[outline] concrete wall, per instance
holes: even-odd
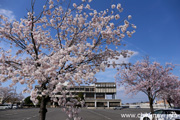
[[[137,108],[135,107],[140,106],[140,108],[150,108],[149,105],[150,104],[139,104],[135,105],[129,105],[129,108]],[[160,109],[169,108],[169,105],[167,103],[165,108],[164,104],[155,104],[152,106],[156,109]]]

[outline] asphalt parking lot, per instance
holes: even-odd
[[[85,109],[85,108],[81,110],[80,115],[83,119],[84,120],[139,120],[139,118],[138,118],[141,113],[145,113],[150,111],[149,109],[145,109],[139,108],[138,109],[134,108],[128,108],[120,110],[102,109]],[[28,109],[20,109],[4,110],[0,110],[0,120],[38,120],[38,114],[39,108],[32,108]],[[66,120],[67,117],[65,113],[60,110],[62,109],[58,108],[49,108],[48,111],[47,115],[46,120]]]

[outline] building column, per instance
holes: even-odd
[[[97,106],[97,102],[95,100],[95,109]]]
[[[107,108],[109,108],[109,101],[107,101]]]
[[[96,93],[94,93],[94,99],[96,99]]]
[[[85,100],[86,97],[86,93],[85,92],[83,96]]]
[[[105,94],[105,100],[106,98],[106,92]]]
[[[55,103],[54,101],[52,106],[53,106],[54,109],[55,107]]]
[[[117,94],[112,94],[112,99],[115,99],[116,95]]]

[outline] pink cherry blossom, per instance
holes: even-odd
[[[120,19],[120,12],[122,11],[121,4],[116,5],[118,9],[113,9],[113,14],[111,9],[106,9],[101,12],[93,8],[90,4],[91,0],[75,3],[67,4],[68,1],[52,0],[48,0],[46,6],[43,6],[43,10],[38,17],[35,13],[35,6],[31,7],[34,9],[29,11],[26,18],[10,22],[5,16],[1,15],[0,16],[0,38],[8,43],[7,48],[11,47],[11,51],[1,48],[0,57],[0,71],[1,78],[0,83],[10,80],[11,82],[10,87],[14,86],[19,83],[27,85],[27,87],[22,91],[31,93],[31,99],[35,104],[38,103],[37,97],[42,96],[42,103],[46,101],[47,97],[50,97],[52,101],[56,102],[61,106],[66,107],[68,101],[71,109],[65,108],[64,110],[70,117],[78,119],[78,109],[74,108],[73,104],[80,104],[79,101],[72,99],[69,101],[66,100],[66,96],[70,92],[66,89],[77,85],[88,84],[96,82],[95,74],[100,71],[105,71],[106,66],[105,62],[110,58],[114,58],[121,55],[125,56],[126,52],[116,51],[114,48],[121,45],[121,39],[127,34],[128,36],[132,35],[134,29],[128,27],[132,27],[126,19],[123,23],[115,24],[116,20]],[[47,113],[40,112],[40,120]],[[41,111],[45,111],[46,107],[41,104]],[[60,97],[56,100],[55,94],[60,93]],[[116,65],[114,62],[113,64],[114,68]],[[103,47],[105,44],[106,48]]]
[[[170,94],[174,93],[177,87],[179,87],[180,83],[177,76],[174,75],[170,72],[173,70],[174,66],[171,64],[166,64],[166,66],[164,67],[160,65],[161,64],[156,62],[150,63],[150,62],[148,57],[144,59],[144,60],[136,62],[136,63],[128,68],[120,68],[118,73],[117,74],[116,79],[120,84],[125,86],[126,90],[126,93],[131,93],[136,94],[140,91],[144,93],[148,96],[149,101],[151,110],[152,113],[153,111],[153,106],[152,106],[155,99],[155,98],[163,96],[165,97],[166,93],[171,90]]]

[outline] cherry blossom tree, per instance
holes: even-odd
[[[172,91],[172,93],[168,94],[171,96],[169,97],[171,101],[169,102],[172,103],[175,108],[180,108],[180,89],[175,89],[177,90]],[[168,101],[168,98],[167,99]]]
[[[7,80],[11,80],[11,87],[18,83],[28,85],[24,92],[31,92],[31,99],[36,105],[38,102],[37,97],[41,95],[40,115],[39,120],[45,120],[47,109],[46,110],[47,98],[50,97],[55,102],[56,102],[61,106],[65,106],[63,109],[67,114],[70,119],[74,119],[76,120],[81,119],[78,115],[78,109],[74,106],[77,104],[81,104],[84,102],[73,99],[67,101],[66,96],[70,87],[76,85],[93,83],[96,81],[95,74],[100,71],[104,71],[107,64],[107,59],[115,59],[121,55],[125,56],[129,51],[119,51],[114,48],[118,47],[122,44],[122,40],[126,35],[130,37],[135,31],[136,26],[127,21],[132,18],[130,15],[120,21],[120,14],[123,10],[120,4],[114,5],[116,4],[111,5],[111,8],[99,12],[91,7],[89,3],[93,0],[86,0],[78,1],[78,3],[71,3],[71,1],[59,0],[48,0],[44,6],[42,12],[39,14],[35,13],[35,0],[31,0],[31,10],[27,13],[27,17],[18,21],[9,22],[6,16],[0,15],[1,22],[0,23],[0,37],[2,42],[6,42],[7,46],[1,46],[0,59],[0,72],[1,82],[6,82]],[[56,94],[60,92],[62,97],[56,98]],[[66,86],[62,85],[66,82],[68,83]],[[112,66],[116,66],[114,62]],[[38,85],[38,88],[33,86]],[[69,93],[70,97],[71,93]]]
[[[131,93],[136,94],[141,91],[142,92],[146,94],[148,96],[150,108],[150,109],[153,114],[153,103],[155,99],[156,98],[161,96],[164,92],[174,88],[172,87],[174,87],[179,85],[179,81],[177,76],[173,75],[171,71],[173,70],[174,66],[171,64],[166,64],[166,66],[164,67],[160,65],[160,63],[155,62],[151,63],[149,60],[149,57],[145,57],[142,61],[139,61],[137,62],[133,65],[128,68],[121,68],[117,74],[116,78],[119,83],[124,85],[127,93]]]
[[[0,95],[2,98],[2,104],[4,104],[8,99],[9,98],[12,96],[13,96],[13,92],[14,90],[8,87],[0,87]]]
[[[6,102],[11,102],[13,104],[15,101],[19,101],[23,99],[23,95],[20,93],[19,95],[14,88],[4,87],[0,87],[0,95],[2,98],[2,104],[4,104]]]
[[[172,103],[173,107],[177,108],[180,108],[180,85],[179,80],[178,82],[174,82],[174,85],[173,86],[169,86],[169,87],[168,91],[164,91],[164,94],[160,97],[162,98],[166,100],[167,100],[168,104],[169,102],[170,107],[172,107],[171,105]],[[175,64],[175,66],[180,66],[177,64]]]
[[[179,85],[180,87],[180,82],[178,81],[173,83],[175,84],[167,87],[169,88],[165,90],[167,91],[162,91],[161,95],[160,93],[160,98],[161,98],[167,101],[170,107],[173,108],[171,107],[180,108],[180,89]]]

